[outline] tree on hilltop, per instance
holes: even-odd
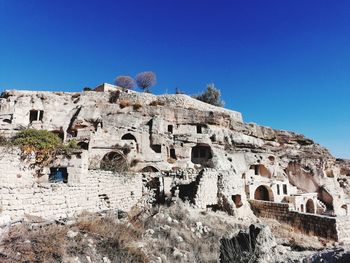
[[[212,84],[208,84],[206,90],[201,94],[192,96],[196,99],[201,101],[215,106],[222,107],[224,106],[224,102],[221,98],[221,94],[220,90],[215,87],[214,83],[210,83]]]
[[[145,92],[150,92],[150,88],[156,84],[156,74],[150,71],[145,71],[147,72],[142,72],[136,75],[136,82],[139,88],[140,88]]]
[[[132,77],[128,76],[118,76],[115,80],[115,85],[119,86],[126,90],[127,89],[134,89],[136,85],[135,82],[135,81]]]

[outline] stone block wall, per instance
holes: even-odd
[[[304,233],[317,236],[322,237],[329,239],[342,241],[339,235],[338,237],[337,224],[337,218],[311,214],[301,213],[289,210],[289,204],[269,202],[267,201],[250,200],[251,207],[255,215],[262,217],[275,219],[281,222],[287,223]]]
[[[136,174],[120,175],[105,171],[89,171],[85,181],[77,184],[52,183],[17,186],[4,186],[0,187],[0,191],[1,199],[0,203],[3,215],[8,215],[13,219],[17,219],[21,218],[26,214],[38,216],[48,219],[55,219],[68,217],[86,210],[87,211],[95,212],[108,209],[117,209],[128,210],[142,197],[142,178],[141,174]]]
[[[33,171],[26,162],[23,162],[20,158],[21,153],[19,149],[14,148],[0,147],[0,185],[3,186],[10,186],[8,185],[15,186],[13,185],[20,186],[30,186],[34,183]]]
[[[206,208],[207,205],[212,205],[217,204],[218,188],[218,175],[216,172],[208,171],[204,171],[199,181],[196,195],[195,199],[195,203],[198,207],[202,208]]]

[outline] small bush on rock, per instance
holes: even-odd
[[[148,105],[153,106],[164,106],[165,104],[165,103],[159,100],[155,100],[153,101]]]
[[[121,100],[119,103],[120,108],[123,109],[123,108],[131,106],[131,105],[130,101],[126,100]]]
[[[120,96],[120,91],[118,90],[116,91],[114,91],[110,92],[109,101],[111,103],[116,103],[118,100]]]
[[[65,247],[67,243],[66,236],[67,228],[63,226],[52,226],[46,227],[44,232],[42,229],[34,230],[29,230],[27,225],[23,224],[11,228],[2,241],[2,245],[4,248],[2,251],[6,257],[1,257],[1,262],[7,263],[14,262],[62,262],[65,252]]]
[[[133,109],[135,110],[139,110],[142,106],[139,102],[137,102],[133,105]]]
[[[216,88],[214,84],[213,83],[207,85],[207,89],[201,94],[193,96],[196,99],[201,101],[215,106],[222,107],[224,106],[224,102],[221,98],[221,94],[220,90]]]

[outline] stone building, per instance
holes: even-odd
[[[138,202],[144,193],[151,189],[155,191],[157,203],[178,198],[187,200],[199,208],[224,208],[231,214],[237,216],[249,216],[257,212],[258,207],[266,203],[270,205],[268,209],[281,209],[291,217],[288,213],[311,215],[343,217],[348,214],[349,196],[338,180],[344,175],[335,158],[330,155],[327,150],[301,135],[243,122],[241,113],[207,104],[182,94],[158,96],[146,93],[128,92],[108,84],[102,84],[93,91],[85,91],[81,93],[43,92],[10,90],[3,93],[0,100],[0,135],[7,138],[13,137],[18,131],[28,128],[48,130],[55,133],[65,142],[75,140],[82,149],[71,156],[59,156],[48,165],[39,170],[32,167],[21,159],[21,152],[17,149],[2,149],[0,160],[1,175],[0,186],[2,212],[16,218],[29,214],[50,218],[68,217],[84,210],[96,211],[117,208],[127,210]]]

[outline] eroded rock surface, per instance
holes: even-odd
[[[50,218],[64,217],[94,207],[98,210],[118,208],[122,205],[127,209],[136,204],[142,194],[154,193],[154,201],[159,203],[175,201],[179,199],[187,200],[194,206],[201,209],[219,209],[239,218],[254,218],[249,200],[272,203],[269,209],[284,211],[284,220],[308,234],[320,233],[317,223],[312,227],[290,221],[289,213],[311,214],[315,216],[336,217],[333,224],[338,234],[334,237],[345,242],[350,241],[349,230],[345,224],[349,211],[349,185],[347,180],[350,170],[348,161],[336,159],[323,147],[302,135],[243,122],[241,113],[209,105],[185,95],[164,95],[158,96],[146,93],[124,92],[116,88],[110,92],[97,92],[93,91],[77,93],[17,91],[5,91],[0,100],[0,130],[3,137],[10,138],[23,128],[45,129],[57,133],[64,142],[75,140],[81,148],[81,152],[59,157],[46,166],[36,170],[21,159],[21,154],[15,150],[9,154],[3,147],[0,165],[2,171],[1,186],[3,213],[15,218],[28,214]],[[59,172],[68,178],[63,182],[54,182],[49,178],[55,178]],[[132,180],[132,189],[128,188],[128,180],[121,179],[125,171]],[[327,230],[323,237],[334,238]],[[116,169],[110,173],[103,171],[111,168]],[[108,180],[109,190],[105,191]],[[113,192],[115,187],[121,190]]]

